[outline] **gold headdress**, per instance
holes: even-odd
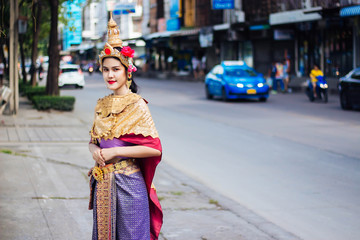
[[[102,71],[102,62],[105,57],[115,57],[119,59],[127,68],[128,76],[129,82],[131,78],[131,73],[137,71],[137,69],[134,65],[133,62],[134,50],[127,46],[123,47],[123,43],[121,39],[120,38],[120,32],[118,27],[116,23],[113,19],[112,17],[112,13],[110,13],[110,19],[108,23],[108,30],[107,32],[108,36],[108,40],[105,45],[99,56],[100,71]],[[121,49],[120,51],[114,48],[117,47]],[[131,81],[130,83],[127,84],[131,84]]]

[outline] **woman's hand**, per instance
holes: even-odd
[[[93,158],[99,165],[100,166],[105,166],[105,160],[102,155],[102,149],[98,146],[92,143],[89,144],[89,149],[91,153]]]
[[[101,155],[105,162],[111,160],[116,157],[116,154],[115,149],[111,148],[105,148],[101,150]]]

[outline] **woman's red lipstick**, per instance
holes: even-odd
[[[108,81],[109,84],[113,84],[117,82],[115,81]]]

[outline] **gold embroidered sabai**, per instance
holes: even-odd
[[[134,93],[130,93],[121,96],[109,95],[103,98],[99,99],[95,108],[95,119],[90,133],[92,142],[95,143],[100,142],[102,138],[106,140],[120,137],[127,134],[140,134],[145,137],[150,136],[154,138],[159,137],[153,121],[148,107],[145,102],[141,97],[141,96]]]

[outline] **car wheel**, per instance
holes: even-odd
[[[206,93],[206,98],[208,99],[212,99],[213,97],[214,96],[210,94],[208,86],[206,85],[205,89]]]
[[[349,110],[353,107],[350,104],[346,95],[345,92],[341,92],[340,96],[340,100],[341,108],[345,110]]]
[[[259,101],[262,102],[266,102],[267,100],[267,98],[263,97],[259,98]]]
[[[222,91],[222,100],[226,102],[228,100],[225,88],[223,86]]]

